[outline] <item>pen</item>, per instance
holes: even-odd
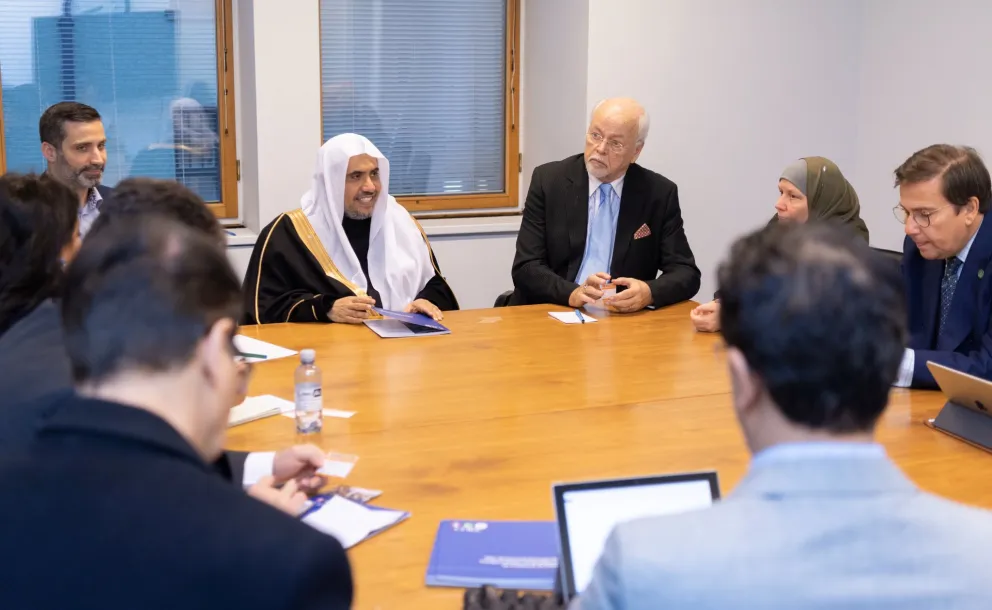
[[[579,310],[575,308],[575,313],[579,319],[582,324],[586,324],[583,316]]]
[[[238,235],[234,232],[229,230],[225,230],[226,233],[231,236],[236,236]]]
[[[267,356],[259,354],[247,353],[242,352],[237,355],[243,358],[249,358],[260,359],[262,360],[267,359]]]

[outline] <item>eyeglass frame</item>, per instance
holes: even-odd
[[[597,147],[602,143],[605,142],[608,149],[617,154],[622,154],[626,148],[625,144],[615,139],[607,139],[600,133],[596,131],[591,131],[586,134],[587,142]]]
[[[905,208],[902,204],[896,204],[893,208],[893,214],[900,223],[904,225],[911,217],[917,225],[922,228],[928,228],[932,225],[930,218],[935,214],[955,204],[948,203],[936,209],[925,213],[921,211],[917,211],[911,212]],[[925,224],[919,218],[925,219]]]

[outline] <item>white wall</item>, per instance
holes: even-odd
[[[522,37],[523,43],[521,90],[521,148],[523,152],[521,200],[525,199],[533,169],[538,165],[582,152],[588,119],[586,93],[588,80],[589,0],[525,0]]]
[[[299,206],[301,196],[309,189],[317,150],[320,145],[320,58],[317,2],[273,2],[265,0],[239,2],[236,33],[240,38],[239,54],[241,60],[239,102],[242,106],[242,131],[240,135],[242,152],[242,216],[247,227],[257,232],[279,214]],[[250,75],[245,67],[253,68]]]
[[[772,218],[780,169],[797,157],[819,155],[834,159],[858,190],[873,245],[899,249],[902,231],[890,214],[896,198],[891,186],[891,170],[917,148],[939,141],[969,143],[992,156],[992,124],[982,113],[992,96],[992,82],[984,76],[992,60],[985,24],[992,22],[992,2],[966,0],[904,0],[523,0],[521,67],[521,201],[534,166],[580,152],[589,109],[600,98],[627,94],[642,101],[652,116],[652,132],[639,162],[678,183],[686,231],[704,277],[698,299],[708,298],[715,288],[714,269],[735,238]],[[315,151],[320,143],[318,3],[238,0],[240,146],[243,150],[242,210],[247,227],[257,231],[279,213],[294,208],[309,185]],[[511,287],[510,266],[519,218],[424,220],[445,274],[465,308],[489,307],[497,294]],[[231,252],[237,265],[246,264],[245,250]]]
[[[766,222],[773,216],[779,173],[791,161],[802,156],[829,156],[843,169],[853,167],[855,155],[855,103],[858,75],[857,66],[858,2],[854,0],[823,2],[781,0],[590,0],[587,105],[605,97],[623,95],[640,99],[652,117],[651,131],[639,163],[677,182],[686,231],[703,276],[699,299],[708,299],[715,289],[714,269],[735,237]]]
[[[984,155],[987,163],[992,162],[992,81],[989,77],[992,55],[989,26],[992,21],[992,4],[983,0],[942,0],[939,4],[932,0],[873,0],[865,5],[863,54],[861,63],[856,173],[853,181],[861,199],[863,216],[870,227],[872,245],[901,251],[903,230],[892,215],[891,208],[898,203],[898,194],[893,187],[893,170],[914,152],[928,145],[942,142],[975,146]]]

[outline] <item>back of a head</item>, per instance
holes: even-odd
[[[221,225],[202,199],[194,192],[178,182],[145,178],[129,178],[119,183],[114,189],[110,197],[101,206],[101,214],[94,223],[94,231],[99,225],[115,222],[122,218],[126,219],[154,214],[167,218],[192,230],[202,233],[224,245],[225,239]]]
[[[181,368],[191,360],[199,343],[217,322],[224,319],[237,320],[240,313],[240,284],[223,250],[214,239],[183,226],[165,217],[149,214],[94,227],[67,272],[62,311],[67,351],[76,384],[98,384],[119,374],[137,372],[155,374]]]
[[[76,238],[78,219],[78,202],[72,191],[48,176],[7,174],[0,177],[0,334],[44,299],[56,296],[62,276],[62,253]]]
[[[871,430],[887,403],[889,390],[897,374],[905,346],[905,307],[900,272],[854,233],[832,222],[806,224],[778,223],[738,239],[719,271],[720,321],[726,344],[739,350],[786,418],[795,424],[836,434]]]

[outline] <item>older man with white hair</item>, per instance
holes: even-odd
[[[643,107],[633,99],[617,98],[601,101],[592,111],[584,153],[535,168],[525,206],[512,272],[514,287],[511,305],[545,303],[581,307],[603,298],[605,285],[612,282],[617,288],[616,296],[608,296],[604,302],[614,311],[626,313],[685,301],[697,293],[701,278],[684,231],[676,185],[668,179],[635,163],[643,148],[649,130],[649,118]]]
[[[300,208],[276,218],[259,235],[245,278],[245,320],[249,323],[300,322],[331,322],[356,324],[377,316],[371,307],[422,313],[440,321],[443,310],[459,309],[456,298],[441,274],[427,239],[416,220],[389,193],[389,163],[372,142],[360,135],[347,133],[328,140],[319,150],[312,188],[303,196]]]

